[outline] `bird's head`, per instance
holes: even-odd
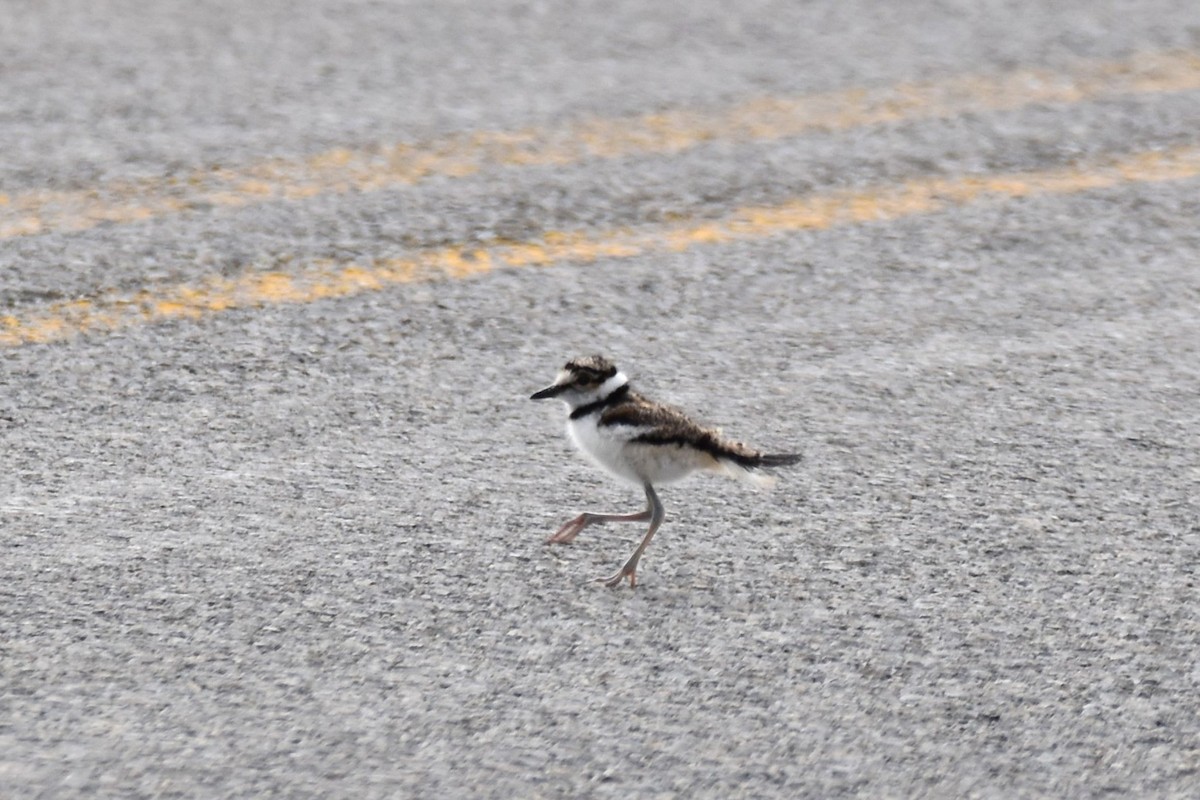
[[[628,383],[626,376],[620,372],[613,361],[601,355],[594,355],[574,359],[568,362],[559,373],[553,384],[531,395],[531,399],[538,400],[557,398],[561,399],[573,409],[604,398]]]

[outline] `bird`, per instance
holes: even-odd
[[[632,589],[637,586],[637,569],[640,558],[666,517],[655,487],[677,481],[699,470],[722,473],[754,486],[767,487],[774,483],[774,477],[763,470],[794,465],[802,459],[799,453],[765,453],[723,436],[719,430],[699,424],[680,409],[653,401],[633,389],[627,376],[605,355],[591,355],[568,360],[552,384],[530,395],[532,400],[561,399],[568,407],[567,434],[579,450],[598,466],[624,482],[642,487],[648,504],[642,512],[623,514],[584,512],[564,524],[546,540],[546,544],[570,544],[586,527],[607,522],[649,522],[649,527],[640,544],[616,573],[595,580],[615,589],[627,578]]]

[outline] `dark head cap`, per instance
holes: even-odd
[[[570,361],[565,365],[564,369],[577,376],[593,379],[597,382],[601,382],[615,375],[618,371],[614,361],[602,355],[592,355],[577,358]]]

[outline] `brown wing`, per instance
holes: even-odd
[[[636,393],[631,392],[627,400],[617,404],[603,412],[599,421],[600,426],[627,425],[643,429],[632,441],[654,444],[690,446],[715,457],[729,459],[745,466],[759,466],[764,457],[762,453],[740,442],[724,438],[717,430],[699,425],[678,409],[655,403]]]

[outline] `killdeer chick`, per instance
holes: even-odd
[[[723,437],[718,430],[701,426],[679,410],[647,399],[632,389],[627,378],[610,359],[597,355],[568,361],[553,384],[531,395],[533,401],[558,397],[569,407],[567,433],[579,449],[598,465],[620,479],[642,487],[648,500],[646,510],[628,515],[585,512],[564,524],[546,543],[570,543],[587,526],[607,522],[649,522],[648,531],[634,552],[617,573],[598,580],[613,588],[628,577],[631,588],[636,586],[637,563],[666,516],[654,486],[679,480],[700,469],[726,474],[753,485],[768,486],[775,480],[762,469],[797,464],[800,454],[767,454]]]

